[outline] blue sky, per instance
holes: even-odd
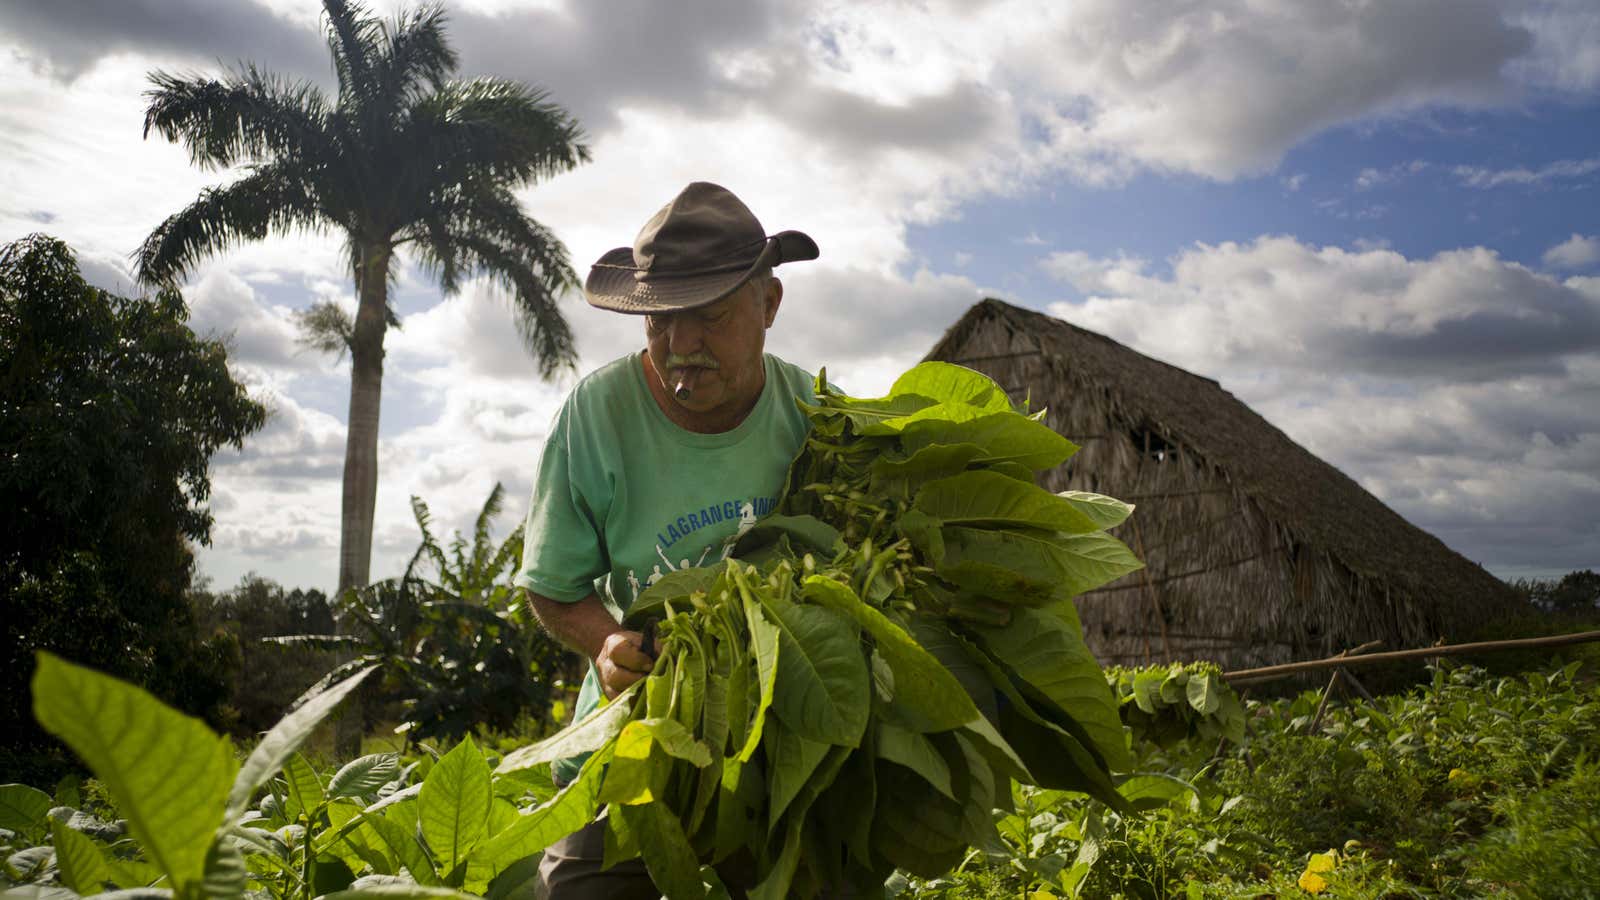
[[[808,0],[611,0],[448,0],[448,29],[467,76],[493,74],[544,87],[586,126],[593,162],[522,193],[526,210],[561,236],[581,272],[692,179],[718,181],[744,197],[770,231],[802,228],[822,246],[821,260],[780,270],[788,293],[768,348],[862,395],[881,391],[975,301],[990,295],[1054,314],[1220,383],[1284,431],[1452,547],[1502,576],[1553,575],[1600,564],[1600,36],[1600,7],[1591,0],[1194,0],[887,0],[870,4]],[[299,0],[0,4],[0,241],[43,228],[71,243],[92,280],[126,289],[128,255],[159,221],[229,174],[196,171],[179,147],[140,137],[147,72],[157,69],[221,73],[217,60],[243,60],[327,86],[329,74],[316,4]],[[288,585],[330,587],[334,578],[348,367],[297,346],[293,314],[317,301],[354,302],[338,236],[293,234],[235,248],[196,267],[185,288],[197,330],[229,341],[232,368],[275,412],[264,432],[213,460],[213,545],[200,551],[200,570],[224,586],[253,570]],[[521,499],[551,416],[571,382],[541,383],[499,297],[479,282],[448,298],[407,264],[391,297],[405,327],[388,336],[374,576],[396,573],[417,542],[408,498],[421,495],[444,527],[467,525],[496,481]],[[587,371],[643,344],[638,322],[591,310],[574,296],[564,301]]]
[[[1600,201],[1600,103],[1550,99],[1509,110],[1438,110],[1416,117],[1390,118],[1335,127],[1292,148],[1272,171],[1228,182],[1186,173],[1143,172],[1124,183],[1096,187],[1061,178],[1014,197],[997,197],[962,209],[958,219],[908,229],[908,243],[918,259],[933,267],[954,268],[1018,297],[1048,297],[1056,290],[1033,264],[1046,248],[1070,248],[1098,256],[1135,255],[1159,263],[1189,244],[1249,240],[1261,234],[1290,234],[1310,244],[1346,247],[1385,246],[1414,259],[1467,246],[1487,246],[1507,260],[1538,268],[1546,251],[1576,234],[1593,234],[1600,223],[1595,207]],[[1520,170],[1546,175],[1542,179],[1472,187],[1474,174]]]

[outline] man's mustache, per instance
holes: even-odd
[[[713,370],[719,369],[720,365],[714,358],[703,352],[686,355],[669,354],[665,362],[665,368],[674,369],[690,367],[698,367]]]

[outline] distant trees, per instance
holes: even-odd
[[[329,47],[339,88],[332,102],[312,83],[290,83],[250,66],[221,80],[153,73],[144,129],[185,144],[195,164],[212,170],[247,164],[243,178],[212,189],[154,229],[138,252],[138,277],[147,284],[166,284],[180,277],[200,260],[235,243],[290,229],[333,230],[344,234],[358,298],[354,320],[333,303],[313,307],[302,321],[315,345],[350,356],[352,361],[338,592],[368,584],[377,478],[377,444],[386,329],[399,323],[388,296],[398,253],[403,247],[451,293],[470,275],[486,274],[512,294],[516,324],[545,376],[576,363],[572,335],[556,303],[559,294],[578,284],[564,247],[549,230],[522,212],[513,190],[573,168],[589,158],[580,127],[566,111],[525,85],[496,78],[453,81],[459,61],[444,37],[442,10],[433,6],[402,15],[390,26],[349,0],[324,0]]]
[[[306,648],[285,648],[264,643],[268,637],[308,633],[333,633],[335,626],[333,609],[328,597],[320,590],[289,589],[252,572],[231,589],[215,592],[207,585],[196,586],[189,596],[201,634],[212,640],[226,640],[236,647],[238,665],[229,682],[230,693],[221,724],[239,736],[256,734],[274,725],[306,689],[316,682],[338,662],[332,653]]]
[[[1510,582],[1511,586],[1542,611],[1561,614],[1600,614],[1600,573],[1587,569],[1570,572],[1558,579],[1520,579]]]
[[[37,747],[45,742],[30,713],[28,686],[35,649],[46,649],[145,686],[191,713],[214,714],[225,696],[230,644],[199,639],[186,598],[194,568],[190,543],[210,541],[208,460],[222,445],[236,446],[265,423],[267,412],[229,374],[223,345],[193,335],[182,296],[171,288],[145,298],[124,298],[85,283],[72,254],[63,242],[36,234],[0,248],[0,604],[0,734],[6,749]]]

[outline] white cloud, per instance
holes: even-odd
[[[1581,179],[1600,171],[1600,157],[1577,160],[1559,160],[1534,169],[1523,167],[1496,170],[1483,167],[1458,166],[1452,172],[1467,186],[1486,189],[1514,185],[1522,186],[1547,184],[1553,182]]]
[[[1559,268],[1578,269],[1587,267],[1600,261],[1600,236],[1586,236],[1574,233],[1569,239],[1551,248],[1544,253],[1543,260],[1546,265]]]
[[[1215,379],[1297,440],[1354,477],[1412,521],[1502,567],[1552,568],[1600,556],[1593,511],[1600,502],[1600,408],[1591,401],[1600,386],[1600,280],[1574,278],[1563,284],[1474,247],[1414,260],[1384,249],[1354,251],[1310,246],[1288,237],[1264,237],[1245,244],[1197,245],[1170,260],[1170,272],[1152,273],[1128,261],[1056,254],[1045,267],[1089,296],[1082,301],[1051,304],[1051,313],[1121,341],[1147,354]]]

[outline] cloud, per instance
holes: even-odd
[[[1495,170],[1482,167],[1460,166],[1453,169],[1453,173],[1467,186],[1484,189],[1508,186],[1540,186],[1555,182],[1581,179],[1600,171],[1600,157],[1577,160],[1562,160],[1550,163],[1535,169],[1523,167]]]
[[[214,265],[184,294],[190,308],[189,328],[202,338],[222,340],[228,348],[230,363],[279,368],[305,368],[313,364],[311,354],[297,344],[298,330],[288,309],[263,307],[250,284],[227,268]]]
[[[1051,313],[1201,375],[1212,377],[1312,451],[1345,471],[1403,515],[1472,558],[1503,570],[1560,570],[1600,557],[1600,534],[1592,513],[1600,502],[1600,366],[1600,279],[1552,280],[1480,248],[1466,248],[1416,260],[1382,249],[1357,251],[1311,246],[1289,237],[1263,237],[1245,244],[1196,245],[1173,258],[1164,273],[1140,261],[1056,253],[1041,265],[1085,295],[1081,300],[1050,304]]]
[[[1293,368],[1358,366],[1368,373],[1428,379],[1477,381],[1521,374],[1560,373],[1566,354],[1600,352],[1600,304],[1579,290],[1505,260],[1483,247],[1450,251],[1419,261],[1385,250],[1355,251],[1306,245],[1290,237],[1263,237],[1249,243],[1199,244],[1171,260],[1171,277],[1143,273],[1138,261],[1053,257],[1044,264],[1090,295],[1074,313],[1121,334],[1138,328],[1145,341],[1157,340],[1186,357],[1213,365],[1246,362]]]
[[[1543,260],[1546,265],[1558,268],[1581,269],[1600,261],[1600,236],[1586,236],[1574,233],[1569,239],[1551,248],[1544,253]]]
[[[212,0],[67,0],[43,3],[21,2],[0,5],[0,34],[24,42],[28,59],[39,69],[69,82],[79,77],[105,56],[129,52],[147,56],[161,55],[191,63],[253,59],[270,62],[272,68],[305,78],[329,75],[326,47],[319,34],[250,0],[219,3]]]
[[[1365,168],[1356,176],[1355,185],[1357,190],[1366,191],[1419,174],[1431,167],[1428,162],[1421,160],[1414,160],[1406,163],[1397,164],[1383,169]]]

